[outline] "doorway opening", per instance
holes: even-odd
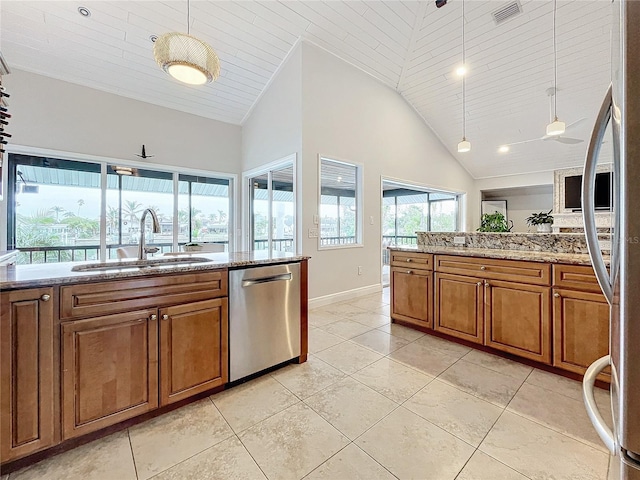
[[[388,246],[417,245],[417,231],[438,232],[459,231],[459,208],[460,194],[456,193],[443,191],[402,181],[382,178],[382,237],[381,241],[382,249],[382,287],[388,286],[390,281],[390,256]]]

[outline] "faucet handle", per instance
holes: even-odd
[[[144,251],[148,254],[153,254],[157,253],[160,249],[157,247],[144,247]]]

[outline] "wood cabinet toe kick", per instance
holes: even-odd
[[[393,321],[489,351],[501,352],[511,357],[542,366],[554,367],[557,372],[582,375],[593,361],[609,352],[609,308],[597,283],[592,267],[587,265],[570,265],[471,257],[460,255],[437,255],[391,251],[391,317]],[[609,382],[610,375],[606,372],[598,378],[604,382]]]

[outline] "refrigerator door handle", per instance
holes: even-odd
[[[594,395],[595,383],[597,376],[607,367],[611,364],[610,356],[608,355],[595,361],[587,370],[583,379],[583,397],[587,413],[597,433],[609,451],[614,455],[616,454],[616,445],[615,438],[611,430],[607,425],[598,409]]]
[[[606,267],[599,245],[595,219],[595,181],[597,160],[604,135],[612,114],[612,86],[610,85],[597,117],[595,126],[592,132],[586,156],[582,182],[582,207],[584,227],[588,250],[592,261],[594,271],[599,284],[609,304],[613,304],[613,289],[612,282]]]

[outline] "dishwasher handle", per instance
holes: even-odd
[[[242,287],[247,287],[260,284],[273,282],[280,281],[288,281],[292,280],[292,274],[290,273],[283,274],[277,275],[242,281]]]

